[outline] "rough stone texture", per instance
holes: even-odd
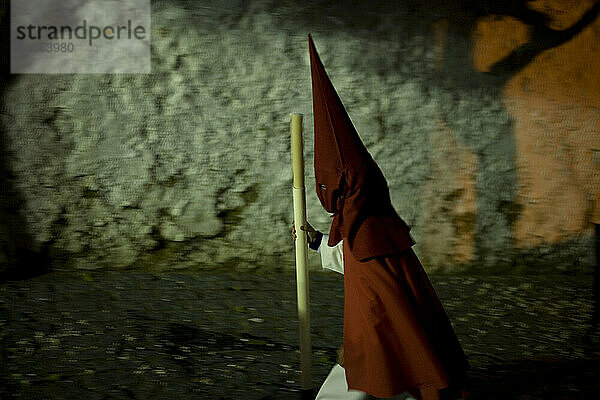
[[[475,257],[474,234],[475,226],[476,204],[475,176],[477,169],[476,157],[469,149],[459,143],[454,135],[441,121],[440,128],[430,134],[430,146],[432,153],[431,166],[432,178],[425,183],[422,197],[426,201],[427,217],[423,234],[422,244],[424,248],[437,250],[424,252],[420,258],[425,265],[435,265],[441,267],[455,268],[473,261]],[[446,244],[438,247],[440,243]]]
[[[460,2],[378,2],[377,7],[364,3],[238,1],[217,2],[161,1],[152,3],[152,75],[5,75],[2,86],[0,148],[3,195],[0,264],[12,264],[22,247],[77,268],[129,267],[273,269],[294,266],[289,231],[292,215],[288,128],[289,112],[305,112],[308,216],[316,227],[326,231],[330,219],[313,195],[311,94],[306,34],[312,32],[325,65],[363,139],[387,177],[394,205],[410,225],[427,270],[449,267],[511,268],[535,263],[569,269],[590,264],[590,225],[598,213],[598,83],[596,50],[600,32],[596,17],[574,36],[547,48],[537,45],[546,26],[535,16],[546,15],[550,29],[566,29],[581,18],[593,2],[537,1],[531,5],[540,15],[515,2],[507,6],[499,2],[462,6]],[[509,58],[522,43],[533,48],[533,61]]]

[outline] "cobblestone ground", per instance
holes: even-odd
[[[299,362],[295,291],[295,279],[292,274],[258,275],[237,273],[153,274],[138,272],[64,272],[58,271],[24,281],[0,284],[0,399],[299,399]],[[472,365],[469,377],[472,399],[597,399],[600,379],[598,335],[586,336],[592,309],[592,275],[530,276],[432,276],[432,281],[443,302]],[[314,385],[318,387],[335,361],[335,350],[341,343],[343,300],[343,279],[335,274],[312,273],[311,288]]]

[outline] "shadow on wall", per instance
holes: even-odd
[[[458,29],[462,29],[466,38],[471,38],[478,19],[490,16],[504,16],[511,17],[525,24],[531,31],[528,41],[520,45],[490,67],[488,72],[477,71],[472,64],[471,43],[467,40],[463,46],[459,47],[462,51],[462,56],[455,59],[465,61],[462,65],[463,71],[468,71],[469,76],[477,75],[481,78],[488,81],[485,76],[496,76],[501,78],[493,84],[503,87],[506,83],[544,51],[563,45],[580,33],[588,26],[595,21],[600,13],[600,1],[597,2],[582,15],[579,20],[564,30],[556,30],[548,27],[549,17],[543,13],[528,7],[529,0],[494,0],[476,1],[470,0],[463,3],[466,8],[448,10],[448,15],[453,26]],[[452,74],[447,65],[441,71],[444,75]],[[472,20],[464,20],[467,15],[472,15]],[[453,2],[455,7],[462,2]]]
[[[542,13],[527,8],[528,1],[512,1],[513,7],[507,7],[507,1],[489,0],[480,4],[480,11],[484,11],[489,14],[506,15],[516,18],[532,28],[530,41],[517,47],[506,57],[492,65],[490,69],[490,74],[503,75],[508,79],[526,66],[537,56],[544,51],[562,45],[573,38],[596,19],[600,11],[600,1],[595,4],[575,23],[565,30],[557,30],[550,28],[546,25],[546,17]],[[507,8],[512,11],[507,13]]]
[[[49,271],[49,260],[46,248],[40,252],[34,251],[33,239],[28,230],[27,222],[23,212],[24,197],[15,184],[15,180],[10,165],[10,143],[5,131],[4,122],[0,120],[0,281],[26,279]],[[7,117],[7,108],[4,102],[5,92],[9,87],[13,77],[10,73],[10,42],[9,38],[10,22],[9,1],[4,1],[0,4],[2,16],[0,24],[0,54],[5,55],[0,62],[0,113],[3,118]]]
[[[442,12],[455,32],[454,36],[449,34],[446,47],[452,56],[443,59],[434,79],[441,87],[449,87],[454,91],[466,84],[468,89],[483,89],[492,94],[498,104],[503,104],[503,91],[509,81],[522,71],[537,57],[546,51],[567,43],[597,19],[600,9],[600,1],[594,4],[579,19],[564,30],[551,29],[549,17],[543,13],[529,8],[530,2],[522,0],[503,1],[495,0],[482,1],[448,2]],[[515,126],[510,126],[510,137],[498,137],[498,142],[503,144],[503,160],[501,151],[487,153],[478,151],[479,139],[477,134],[461,137],[464,141],[478,156],[480,169],[477,174],[477,210],[482,211],[488,209],[494,210],[504,219],[498,224],[485,226],[478,224],[475,235],[476,251],[480,256],[478,261],[485,264],[480,255],[495,253],[486,241],[494,237],[494,232],[508,232],[509,236],[503,244],[507,250],[516,248],[515,237],[516,232],[515,225],[523,211],[523,205],[519,203],[517,189],[519,182],[517,176]],[[522,23],[530,33],[528,41],[519,45],[503,57],[492,64],[487,71],[478,70],[473,63],[473,43],[469,40],[477,28],[477,22],[486,17],[509,17]],[[512,171],[504,177],[499,187],[494,184],[496,178],[494,168],[485,168],[486,165],[497,165],[498,160],[502,161],[501,165],[514,165]],[[527,258],[528,251],[524,250],[517,258],[523,258],[525,265],[537,265],[548,260],[536,256]],[[445,120],[454,132],[464,131],[464,126],[457,126],[450,109],[444,115]],[[507,262],[514,265],[519,260],[500,260],[497,266]],[[491,196],[486,191],[496,186],[498,193]],[[478,129],[487,129],[483,123]],[[558,251],[562,244],[558,243],[556,246]],[[477,127],[473,126],[475,132]]]

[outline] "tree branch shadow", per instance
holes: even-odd
[[[513,76],[527,66],[536,57],[544,51],[557,47],[569,41],[579,34],[597,18],[600,12],[600,1],[595,4],[574,24],[570,27],[564,30],[555,30],[548,27],[546,19],[542,14],[531,10],[520,12],[513,12],[510,15],[533,27],[533,29],[530,41],[519,46],[504,58],[491,66],[489,73],[493,75],[504,75]],[[522,10],[525,4],[523,3],[512,11]]]

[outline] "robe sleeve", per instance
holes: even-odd
[[[319,247],[318,250],[321,256],[322,266],[323,269],[328,269],[341,274],[344,274],[343,259],[343,241],[341,241],[332,247],[328,245],[328,235],[324,234]]]

